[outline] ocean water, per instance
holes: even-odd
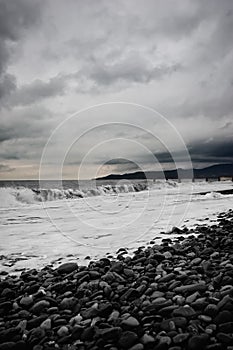
[[[0,254],[0,270],[13,271],[19,271],[23,268],[40,268],[51,262],[55,265],[62,261],[76,260],[81,263],[88,263],[85,257],[89,256],[94,259],[110,254],[114,256],[120,247],[128,248],[129,254],[138,247],[145,245],[152,240],[159,243],[163,237],[172,237],[169,233],[173,226],[184,227],[191,227],[196,224],[215,223],[215,214],[232,208],[233,200],[233,195],[221,195],[215,191],[233,188],[232,182],[207,182],[201,181],[193,183],[189,181],[182,182],[157,180],[148,182],[144,181],[105,181],[101,182],[89,181],[65,181],[61,184],[56,181],[47,181],[43,183],[36,181],[0,181],[0,227],[1,231]],[[199,192],[209,192],[205,195],[200,195]]]

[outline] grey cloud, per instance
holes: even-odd
[[[113,159],[108,161],[101,166],[101,171],[103,171],[106,173],[122,173],[126,172],[131,171],[131,172],[141,170],[140,165],[139,165],[132,161],[125,159],[120,158],[116,159]]]
[[[7,148],[14,146],[14,140],[26,139],[35,138],[33,139],[46,137],[47,138],[54,124],[52,117],[53,116],[51,112],[45,108],[39,107],[35,110],[33,107],[29,107],[26,109],[19,108],[12,111],[6,110],[2,110],[2,119],[0,133],[0,143],[2,143],[1,147],[3,147],[3,143],[10,142],[10,143],[6,148],[6,156],[7,154]],[[17,152],[17,146],[16,149]]]
[[[81,72],[81,76],[84,75],[89,79],[93,81],[97,86],[107,86],[112,85],[118,82],[124,82],[127,84],[134,82],[135,83],[147,83],[151,81],[151,80],[160,79],[165,75],[169,74],[178,69],[179,65],[175,64],[170,66],[163,65],[157,66],[148,60],[139,56],[136,52],[135,52],[130,55],[121,61],[110,64],[99,64],[97,63],[88,69],[87,67]]]
[[[4,159],[37,158],[50,131],[59,119],[58,113],[61,104],[63,113],[76,108],[116,99],[135,102],[153,107],[162,113],[168,111],[167,116],[188,140],[190,153],[194,161],[228,161],[233,158],[231,151],[233,146],[228,137],[232,124],[233,101],[232,97],[233,83],[232,65],[233,61],[232,35],[233,29],[233,0],[181,0],[174,5],[174,0],[148,0],[146,4],[139,0],[96,1],[60,0],[47,2],[34,0],[0,0],[0,97],[4,98],[4,105],[13,111],[3,117],[0,139],[3,149],[0,154]],[[134,130],[114,130],[112,134],[126,137],[131,136],[146,145],[152,145],[147,135]],[[171,155],[167,152],[155,147],[152,150],[160,162],[171,163]],[[132,165],[124,160],[113,159],[106,166],[126,169]],[[40,23],[40,11],[43,4],[47,8]],[[90,136],[91,142],[96,138],[103,139],[100,131],[97,135]],[[143,164],[148,160],[138,153],[138,160]],[[144,115],[134,113],[135,121],[143,119]],[[152,131],[157,128],[159,134],[159,125],[146,125]],[[219,133],[221,139],[205,140]],[[16,53],[22,41],[25,45],[19,51],[19,61]],[[36,69],[40,66],[44,67],[41,76]],[[215,124],[213,128],[207,129],[213,119]],[[176,153],[177,159],[182,160],[182,154]],[[17,86],[16,77],[22,84]],[[85,145],[79,151],[82,155]],[[36,41],[32,34],[35,29]],[[125,119],[131,118],[126,112]],[[52,114],[45,110],[51,108]],[[100,113],[99,120],[104,117]]]
[[[213,162],[222,162],[224,163],[229,162],[233,162],[233,142],[232,138],[226,138],[225,140],[215,139],[213,139],[208,142],[207,142],[203,140],[202,142],[194,143],[188,147],[193,161],[198,162],[206,162],[204,161]]]
[[[59,75],[54,77],[47,81],[43,81],[39,79],[34,80],[32,83],[23,86],[17,89],[17,90],[11,97],[9,103],[15,105],[28,105],[42,101],[44,99],[63,95],[65,92],[66,80],[66,76]]]
[[[128,164],[133,163],[134,165],[134,163],[127,159],[121,158],[115,158],[117,159],[112,159],[106,162],[105,164],[107,165],[111,165],[124,164]]]
[[[208,141],[204,140],[187,145],[191,159],[193,163],[222,163],[233,162],[233,142],[230,138],[223,140],[213,138],[212,140]],[[172,154],[168,152],[163,152],[161,153],[155,153],[155,157],[157,158],[160,163],[172,163],[175,165],[175,161],[186,162],[187,159],[182,152],[175,152]]]
[[[233,126],[233,123],[230,121],[226,122],[222,127],[219,128],[223,130],[229,130],[227,129]]]
[[[21,32],[29,28],[33,23],[37,22],[40,8],[40,2],[36,0],[31,1],[29,0],[1,0],[0,5],[0,37],[5,40],[16,41],[20,38]]]
[[[0,100],[4,97],[10,94],[10,93],[16,89],[16,79],[13,75],[5,73],[5,74],[0,75]],[[1,57],[0,60],[1,62]],[[1,56],[1,52],[0,54]]]
[[[10,93],[16,89],[16,81],[14,77],[6,72],[10,59],[11,52],[15,44],[25,32],[27,30],[38,22],[39,15],[41,2],[36,0],[32,1],[28,0],[1,0],[0,3],[0,100],[6,95]]]

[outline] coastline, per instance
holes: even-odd
[[[72,261],[78,259],[80,264],[86,265],[89,261],[85,259],[88,255],[92,259],[97,260],[104,256],[115,256],[117,250],[121,247],[127,248],[130,255],[140,246],[145,246],[153,239],[159,244],[164,237],[172,238],[171,234],[166,235],[174,226],[191,228],[198,224],[214,224],[216,215],[220,209],[225,212],[232,207],[232,194],[222,194],[218,192],[232,189],[232,183],[227,182],[209,183],[204,182],[196,183],[188,183],[160,182],[153,184],[149,192],[149,198],[147,191],[124,193],[105,196],[93,196],[83,199],[70,199],[48,200],[41,203],[30,197],[34,193],[27,187],[19,191],[19,198],[33,199],[27,203],[22,203],[14,196],[18,193],[11,188],[7,189],[8,196],[3,189],[2,194],[1,211],[1,244],[0,271],[19,273],[26,269],[40,269],[51,263],[55,266],[59,263]],[[101,213],[108,213],[104,217]],[[201,196],[202,191],[207,193]]]
[[[35,350],[50,349],[102,349],[161,350],[166,349],[175,350],[188,349],[231,350],[233,345],[233,231],[233,210],[218,215],[218,224],[198,226],[191,231],[196,235],[183,236],[181,231],[175,240],[165,238],[160,246],[151,242],[150,246],[137,249],[132,257],[127,256],[127,251],[121,248],[116,259],[103,258],[97,261],[90,261],[89,266],[78,266],[76,261],[62,264],[57,269],[47,266],[40,270],[23,271],[20,276],[1,275],[0,290],[0,340],[0,349],[31,349]]]

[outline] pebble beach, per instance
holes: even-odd
[[[217,223],[213,225],[199,225],[191,229],[177,229],[176,239],[164,238],[161,244],[157,244],[153,241],[146,247],[139,247],[130,257],[125,246],[119,249],[115,258],[102,258],[97,261],[90,261],[88,266],[80,266],[76,261],[63,263],[56,268],[50,264],[39,270],[25,270],[19,275],[10,275],[6,272],[1,272],[0,291],[0,350],[15,349],[41,350],[46,349],[83,350],[88,349],[129,350],[185,350],[233,350],[233,210],[217,215]]]

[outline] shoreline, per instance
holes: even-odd
[[[78,266],[76,262],[64,263],[55,269],[48,265],[40,270],[23,271],[20,276],[7,275],[1,276],[0,287],[0,349],[31,349],[35,350],[50,349],[91,349],[96,350],[100,349],[163,350],[202,350],[233,350],[233,210],[227,212],[217,215],[218,224],[198,226],[187,231],[196,235],[182,235],[182,231],[178,233],[176,239],[164,238],[161,244],[155,244],[152,240],[150,246],[138,248],[132,257],[127,256],[127,251],[123,248],[119,249],[117,259],[102,258],[96,261],[90,261],[88,266]]]

